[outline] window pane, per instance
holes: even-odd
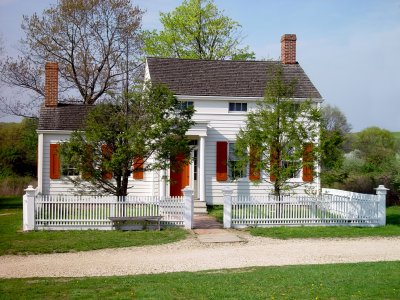
[[[229,111],[247,111],[247,103],[242,103],[233,102],[229,103]]]

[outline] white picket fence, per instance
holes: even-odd
[[[57,230],[86,229],[94,229],[107,230],[112,229],[112,223],[109,217],[131,217],[162,216],[161,225],[166,226],[180,226],[191,229],[193,221],[193,191],[185,188],[183,197],[173,197],[163,198],[150,196],[146,197],[128,196],[124,197],[108,196],[83,196],[61,195],[36,195],[34,188],[28,188],[24,197],[24,230],[34,230],[38,229]]]
[[[386,219],[385,205],[386,199],[386,190],[382,185],[377,189],[377,195],[372,195],[353,193],[329,189],[323,189],[322,194],[318,196],[285,196],[278,198],[272,195],[267,195],[262,197],[242,196],[244,195],[232,196],[233,192],[230,190],[224,190],[224,228],[241,228],[251,226],[267,227],[274,226],[329,226],[333,225],[350,226],[376,226],[385,225]]]

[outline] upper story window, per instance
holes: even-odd
[[[232,103],[229,103],[229,112],[246,112],[247,110],[247,103],[234,102],[230,102]]]
[[[192,101],[180,101],[179,104],[179,109],[184,110],[188,108],[189,107],[194,107],[194,102]]]

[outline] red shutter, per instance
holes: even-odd
[[[144,165],[143,157],[139,157],[141,156],[134,158],[133,169],[133,178],[136,179],[142,179],[144,178],[143,163]]]
[[[273,170],[277,168],[279,162],[278,161],[278,155],[277,151],[275,147],[271,145],[270,154],[270,181],[272,182],[276,181],[276,176],[273,171]]]
[[[104,144],[101,146],[101,150],[103,158],[103,159],[108,161],[111,160],[112,153],[112,149],[111,146]],[[112,178],[112,172],[103,169],[102,172],[102,178],[107,180],[111,180]]]
[[[312,182],[313,180],[313,166],[312,161],[313,163],[312,157],[313,145],[312,143],[308,143],[304,145],[303,156],[303,176],[302,178],[304,182]]]
[[[219,181],[227,181],[228,177],[227,170],[227,146],[228,146],[227,142],[223,141],[219,141],[218,143],[217,141],[216,162],[216,180]]]
[[[250,150],[250,163],[249,170],[250,174],[249,175],[249,179],[252,181],[256,181],[260,180],[261,176],[260,175],[260,170],[257,170],[257,163],[259,163],[260,159],[260,155],[259,155],[254,147],[251,147]]]
[[[85,180],[90,180],[93,176],[93,148],[92,146],[87,144],[85,147],[85,154],[84,152],[85,158],[84,169],[82,173],[82,179]]]
[[[59,179],[60,177],[60,168],[59,149],[59,144],[50,144],[50,178],[53,179]]]

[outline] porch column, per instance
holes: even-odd
[[[199,180],[200,178],[199,185],[199,197],[200,201],[205,201],[205,138],[204,136],[200,136],[200,151],[199,168],[200,166],[199,175]]]
[[[161,198],[165,198],[166,196],[166,189],[167,179],[166,170],[161,170],[160,187],[160,196]]]

